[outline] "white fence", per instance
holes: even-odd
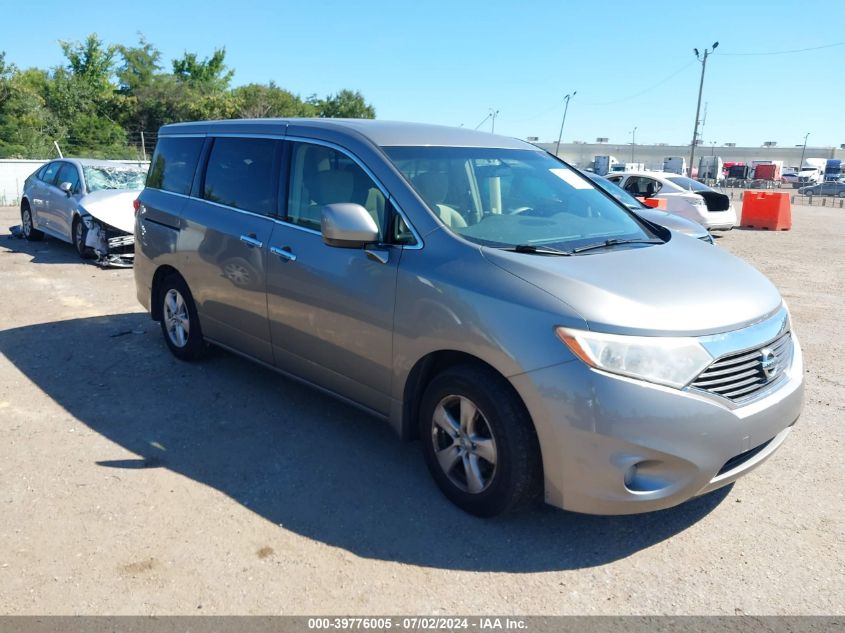
[[[49,160],[4,159],[0,159],[0,206],[15,206],[19,203],[26,178]],[[128,160],[117,160],[108,162],[137,165],[147,165],[150,163]]]
[[[0,205],[18,205],[25,179],[42,165],[49,161],[45,160],[4,159],[0,161]]]

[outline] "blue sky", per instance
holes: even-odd
[[[10,61],[21,67],[49,67],[64,63],[57,40],[80,40],[93,31],[109,43],[135,43],[140,31],[170,60],[187,50],[208,57],[215,47],[225,46],[235,85],[272,80],[301,96],[333,93],[343,88],[360,89],[382,118],[474,127],[497,108],[496,132],[518,137],[537,136],[542,140],[557,140],[565,94],[576,89],[567,117],[563,141],[609,138],[611,143],[629,143],[631,129],[637,126],[637,143],[690,143],[700,69],[691,50],[721,43],[708,62],[703,101],[708,103],[702,141],[756,146],[771,140],[784,147],[800,144],[808,131],[811,147],[845,144],[845,45],[792,54],[738,55],[810,48],[845,42],[845,1],[808,3],[778,0],[618,2],[433,0],[419,1],[315,0],[301,2],[242,0],[236,3],[190,0],[68,3],[45,0],[35,3],[0,1],[0,10],[15,18],[6,23],[0,44]]]

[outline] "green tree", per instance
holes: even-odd
[[[249,84],[233,89],[232,94],[236,102],[236,111],[235,116],[239,118],[294,117],[303,117],[314,116],[315,109],[313,105],[306,103],[299,97],[290,92],[279,87],[272,81],[268,84]]]
[[[376,115],[374,107],[366,102],[362,94],[358,91],[345,89],[334,95],[330,95],[322,100],[312,96],[309,100],[315,107],[317,116],[328,118],[360,118],[373,119]]]
[[[215,49],[211,57],[199,60],[195,53],[184,53],[182,58],[172,60],[173,73],[178,80],[193,86],[207,90],[226,91],[234,74],[234,70],[228,70],[224,62],[225,58],[225,48]]]
[[[33,69],[21,72],[13,65],[6,64],[4,55],[0,52],[0,158],[46,158],[54,155],[53,139],[63,136],[66,131],[57,118],[46,106],[42,96],[44,87],[49,80],[48,74],[44,71]]]
[[[72,75],[86,83],[92,91],[108,92],[112,89],[111,78],[114,71],[114,59],[118,48],[114,45],[104,46],[102,40],[92,33],[86,39],[83,43],[76,42],[60,41],[60,46],[68,62],[68,69]]]
[[[150,85],[154,80],[155,76],[161,72],[162,68],[160,64],[161,52],[148,42],[143,35],[139,33],[139,45],[134,47],[120,45],[116,48],[122,59],[122,63],[118,68],[116,73],[120,92],[124,94],[131,95],[140,89]]]

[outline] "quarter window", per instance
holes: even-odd
[[[296,143],[292,151],[288,208],[288,222],[320,231],[322,206],[335,203],[356,203],[364,207],[370,213],[379,229],[380,239],[383,239],[386,214],[386,201],[384,195],[365,171],[353,160],[345,154],[324,146],[306,143]]]
[[[202,197],[207,200],[256,213],[270,215],[276,212],[276,194],[278,187],[278,175],[280,168],[281,142],[273,139],[241,138],[216,138],[209,156],[203,187]]]
[[[146,187],[187,195],[191,192],[194,175],[203,143],[203,139],[198,137],[170,137],[160,139],[157,144],[146,183]]]

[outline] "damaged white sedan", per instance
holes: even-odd
[[[147,165],[141,162],[133,163],[87,159],[59,159],[47,163],[26,179],[21,202],[21,232],[26,239],[33,241],[42,239],[45,234],[73,244],[81,258],[94,259],[102,266],[130,267],[134,260],[134,204],[146,180]]]

